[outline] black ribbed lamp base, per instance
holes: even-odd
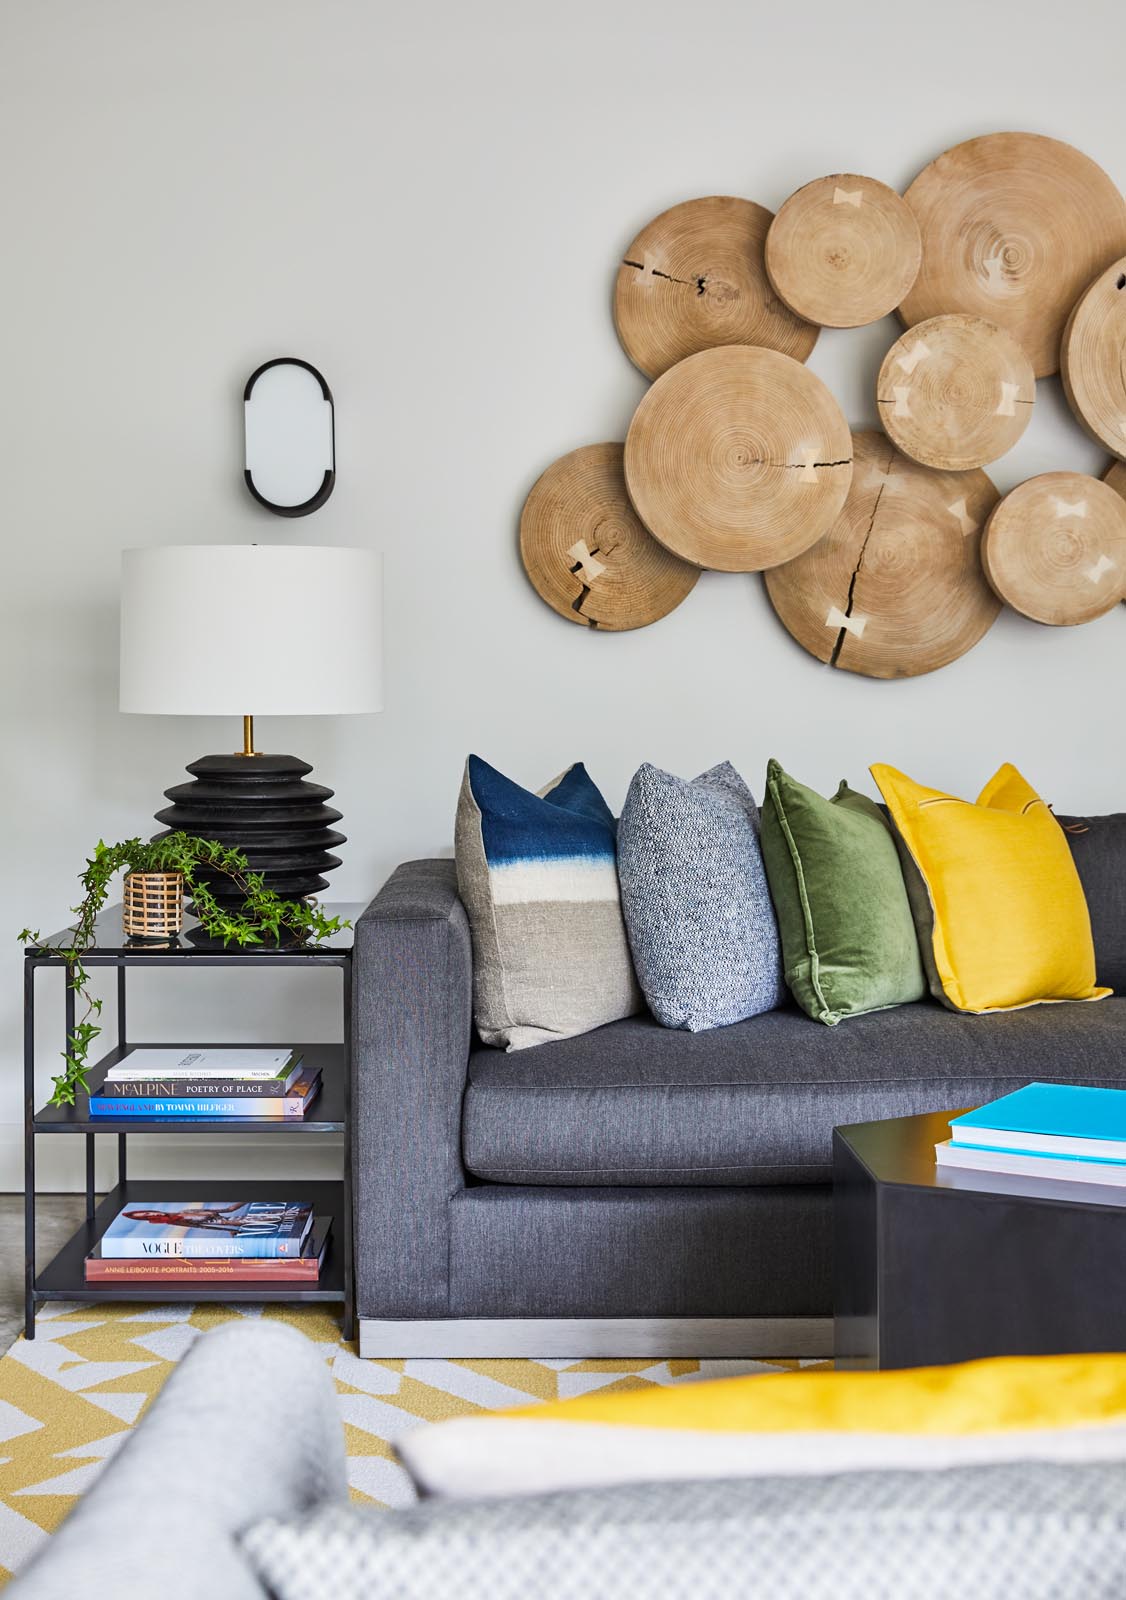
[[[325,803],[333,794],[332,789],[304,781],[312,766],[292,755],[208,755],[186,767],[194,780],[163,791],[172,804],[155,814],[169,831],[181,831],[194,837],[211,839],[244,852],[253,871],[262,875],[266,886],[287,899],[304,898],[328,887],[324,874],[341,863],[330,851],[347,837],[330,827],[342,814]],[[205,873],[206,881],[220,904],[234,909],[242,905],[244,896],[222,873]]]

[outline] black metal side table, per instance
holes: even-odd
[[[299,1121],[260,1117],[160,1118],[92,1116],[85,1094],[71,1107],[35,1106],[35,977],[40,968],[66,969],[63,960],[27,948],[24,971],[25,1275],[25,1334],[33,1339],[37,1304],[51,1300],[145,1302],[335,1302],[341,1304],[344,1338],[354,1337],[352,1182],[350,1139],[352,929],[346,929],[320,944],[229,947],[208,940],[190,916],[178,938],[157,944],[124,938],[120,905],[99,915],[94,944],[82,955],[85,968],[116,968],[117,1043],[88,1070],[88,1082],[96,1091],[108,1070],[138,1044],[222,1048],[224,1041],[132,1041],[127,1038],[127,974],[130,968],[189,967],[335,967],[342,975],[342,1037],[338,1044],[304,1044],[289,1040],[268,1042],[300,1050],[306,1064],[322,1069],[321,1088],[307,1115]],[[282,1284],[200,1285],[86,1283],[83,1262],[122,1207],[131,1203],[212,1198],[219,1189],[231,1200],[302,1199],[312,1201],[315,1213],[332,1220],[327,1251],[318,1283],[289,1288]],[[235,1132],[263,1137],[276,1132],[344,1136],[342,1175],[333,1181],[131,1181],[126,1173],[129,1136],[172,1132],[221,1137]],[[85,1137],[86,1220],[45,1269],[36,1269],[36,1142],[38,1135],[81,1135]],[[95,1140],[98,1134],[117,1135],[117,1184],[98,1202],[95,1190]],[[65,1033],[69,1037],[75,1025],[75,999],[69,985],[65,988]],[[326,913],[355,921],[362,905],[326,905]],[[64,930],[43,942],[65,949],[70,935]]]

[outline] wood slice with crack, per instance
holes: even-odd
[[[1051,472],[1026,480],[1004,498],[990,516],[983,539],[982,558],[988,580],[999,597],[1031,620],[1054,626],[1073,626],[1095,619],[1112,609],[1126,595],[1126,503],[1110,484],[1077,472]]]
[[[1079,298],[1066,325],[1061,342],[1060,367],[1064,389],[1073,413],[1088,433],[1118,458],[1126,457],[1126,258],[1121,258],[1100,274]]]
[[[632,361],[651,379],[659,376],[684,358],[703,350],[726,345],[756,345],[774,349],[804,362],[817,340],[818,329],[796,315],[776,297],[765,271],[764,248],[773,213],[753,202],[734,197],[714,196],[682,202],[659,215],[636,236],[619,268],[614,292],[614,318],[620,341]]]
[[[946,314],[921,323],[897,340],[883,361],[877,381],[877,403],[881,423],[897,447],[916,462],[942,471],[963,472],[994,462],[1017,442],[1029,422],[1035,397],[1035,379],[1030,361],[1015,340],[992,321],[963,314]]]
[[[817,540],[833,522],[844,503],[852,471],[851,431],[827,386],[800,363],[776,351],[750,346],[726,346],[694,354],[659,378],[641,401],[629,428],[625,448],[625,476],[631,500],[646,527],[668,550],[696,566],[725,571],[757,571],[792,558]]]
[[[667,615],[693,590],[700,571],[667,551],[647,532],[630,503],[624,479],[622,443],[604,443],[577,448],[548,467],[533,487],[525,503],[520,522],[520,550],[527,575],[538,593],[560,616],[595,630],[623,631],[644,627]]]
[[[916,676],[946,666],[978,643],[1002,609],[984,577],[979,552],[982,527],[999,496],[985,472],[945,473],[922,467],[898,452],[885,436],[874,430],[853,434],[854,474],[844,509],[824,538],[801,556],[764,574],[770,602],[790,634],[816,658],[840,669],[882,679]]]
[[[767,235],[765,257],[768,276],[778,296],[794,313],[819,326],[838,328],[856,327],[870,323],[892,312],[910,290],[921,261],[921,238],[914,214],[899,194],[878,180],[851,174],[839,174],[816,179],[791,195],[776,214]]]
[[[1004,327],[1026,351],[1038,378],[1058,370],[1060,337],[1075,300],[1096,275],[1126,252],[1126,203],[1105,171],[1078,150],[1060,141],[1028,133],[1008,132],[976,137],[945,152],[921,172],[903,196],[919,222],[923,258],[917,279],[898,310],[908,327],[942,313],[957,311],[988,318]]]

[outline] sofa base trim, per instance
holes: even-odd
[[[372,1359],[429,1358],[507,1358],[583,1360],[593,1358],[781,1358],[830,1359],[833,1353],[833,1323],[831,1318],[452,1319],[417,1320],[359,1318],[359,1349],[361,1357]]]

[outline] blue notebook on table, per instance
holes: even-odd
[[[1065,1084],[1033,1083],[982,1107],[950,1120],[951,1142],[956,1146],[1019,1152],[1071,1160],[1119,1161],[1126,1165],[1126,1090]]]

